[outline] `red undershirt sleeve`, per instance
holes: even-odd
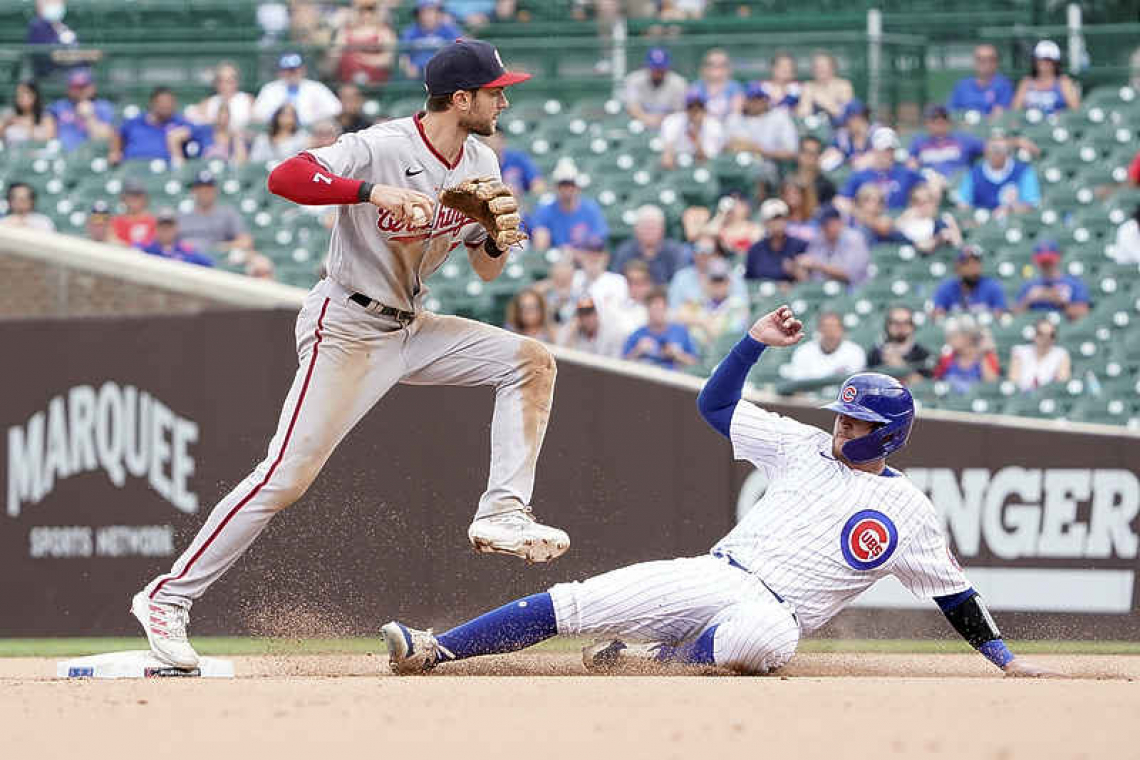
[[[361,180],[344,178],[330,172],[308,152],[302,152],[278,165],[268,176],[267,185],[270,192],[294,202],[305,205],[349,205],[367,201],[371,194],[372,184]]]

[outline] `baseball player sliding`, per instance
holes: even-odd
[[[506,71],[495,48],[483,42],[459,40],[439,51],[426,66],[427,111],[341,137],[335,144],[297,155],[275,168],[268,178],[269,190],[298,204],[338,206],[328,259],[328,274],[307,296],[295,326],[299,366],[265,459],[213,509],[200,531],[174,565],[133,598],[131,611],[142,624],[154,655],[175,667],[194,668],[199,658],[187,639],[188,609],[250,546],[274,514],[298,500],[342,439],[396,382],[427,385],[487,385],[495,387],[489,478],[468,534],[477,551],[512,554],[533,562],[549,561],[568,550],[567,533],[535,522],[530,509],[535,467],[548,422],[556,373],[554,359],[540,343],[483,323],[423,311],[425,282],[460,244],[465,244],[472,269],[487,282],[502,272],[508,247],[523,240],[515,199],[501,182],[496,154],[471,135],[491,135],[508,102],[504,88],[528,79],[529,75]]]
[[[803,338],[802,324],[786,305],[760,318],[717,368],[697,399],[700,412],[713,428],[731,440],[736,458],[748,460],[769,476],[767,492],[741,522],[706,555],[632,565],[582,581],[555,585],[547,592],[517,600],[438,636],[393,621],[382,628],[394,673],[424,672],[443,662],[520,649],[556,635],[612,637],[583,651],[585,663],[590,670],[611,671],[636,663],[717,665],[746,673],[763,673],[789,662],[802,635],[820,627],[880,578],[893,574],[916,595],[934,599],[953,627],[972,645],[1009,676],[1045,676],[1049,673],[1012,655],[981,600],[950,553],[932,504],[905,476],[887,465],[886,457],[906,444],[915,413],[908,389],[889,376],[872,373],[855,374],[843,384],[838,400],[825,407],[837,413],[830,433],[763,410],[740,398],[745,378],[766,347],[791,347]]]

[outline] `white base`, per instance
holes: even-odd
[[[160,661],[148,650],[101,654],[57,662],[56,678],[89,678],[104,679],[172,677],[234,678],[233,661],[207,657],[200,658],[199,666],[191,671],[173,667]]]

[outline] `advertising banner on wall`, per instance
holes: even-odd
[[[193,632],[289,636],[367,634],[394,616],[441,627],[516,596],[639,561],[704,553],[764,491],[763,475],[731,458],[730,446],[699,419],[693,388],[561,361],[551,424],[539,468],[533,508],[542,519],[569,530],[573,548],[548,566],[528,567],[514,558],[473,554],[465,532],[486,479],[493,394],[489,388],[396,387],[347,437],[307,494],[274,519],[252,549],[193,608]],[[296,365],[291,312],[242,312],[184,316],[0,322],[0,346],[8,371],[0,401],[0,476],[5,502],[0,518],[0,596],[11,613],[0,618],[0,636],[132,634],[129,597],[176,558],[215,503],[263,457]],[[920,418],[910,443],[896,461],[942,512],[952,548],[1009,635],[1140,639],[1136,586],[1140,469],[1136,438]],[[821,632],[838,636],[920,636],[949,631],[933,606],[885,580]],[[774,410],[829,427],[830,413],[790,406]]]

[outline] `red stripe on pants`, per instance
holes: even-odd
[[[323,321],[330,299],[326,298],[322,307],[315,331],[315,339],[312,354],[303,385],[278,455],[265,476],[252,490],[233,507],[177,576],[168,577],[159,582],[151,592],[148,598],[153,599],[161,588],[171,580],[178,580],[183,577],[217,537],[228,523],[250,500],[254,498],[270,479],[283,458],[304,400],[314,369],[322,336]]]

